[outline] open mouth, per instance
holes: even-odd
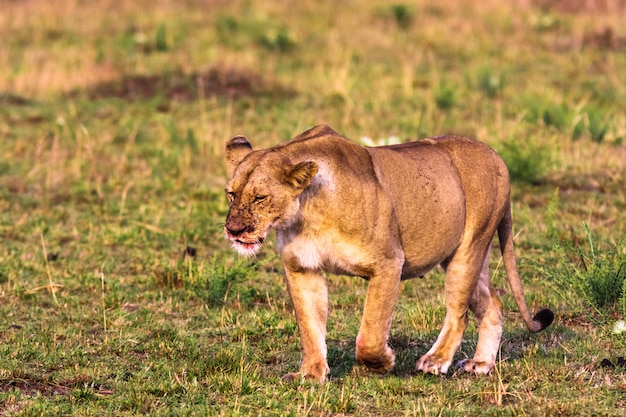
[[[265,238],[261,237],[252,241],[247,241],[239,239],[235,239],[234,242],[235,243],[242,246],[247,247],[245,246],[261,245],[265,242]]]
[[[252,256],[256,255],[265,241],[265,237],[260,237],[249,242],[245,240],[240,239],[236,239],[232,240],[233,244],[233,248],[242,255],[247,256]]]

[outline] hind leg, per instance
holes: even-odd
[[[460,369],[477,374],[489,374],[494,367],[502,333],[502,305],[490,282],[489,265],[489,251],[488,249],[483,265],[478,282],[469,300],[469,307],[476,317],[478,322],[478,342],[475,354],[473,358],[460,361],[458,365]]]
[[[471,245],[466,245],[458,250],[446,267],[445,293],[446,305],[446,314],[441,331],[435,343],[429,351],[419,359],[416,365],[417,369],[427,373],[438,374],[446,373],[461,342],[464,331],[467,325],[468,315],[467,317],[471,297],[475,290],[481,271],[484,251],[477,252],[472,250]]]

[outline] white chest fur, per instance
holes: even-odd
[[[330,231],[313,235],[307,235],[306,232],[298,234],[294,234],[291,232],[286,231],[282,233],[278,232],[278,247],[281,253],[287,252],[296,257],[301,267],[312,270],[322,270],[334,273],[352,273],[350,271],[361,270],[363,266],[368,264],[366,252],[360,246],[346,241]]]
[[[304,268],[314,270],[321,269],[324,262],[324,254],[320,252],[320,247],[323,247],[322,243],[325,239],[306,237],[300,235],[296,236],[289,232],[278,234],[278,247],[281,254],[285,248],[291,253],[296,256],[300,264]]]

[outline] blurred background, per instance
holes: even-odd
[[[281,266],[271,242],[255,262],[238,259],[223,237],[225,173],[222,162],[224,142],[236,134],[246,135],[255,147],[267,147],[288,139],[322,122],[353,140],[375,145],[452,133],[477,137],[502,154],[511,171],[516,242],[531,308],[553,306],[565,326],[543,340],[561,362],[565,355],[583,360],[590,348],[594,360],[623,351],[623,343],[602,331],[589,335],[589,323],[611,324],[626,312],[624,235],[626,231],[626,2],[619,0],[349,1],[158,0],[154,1],[0,0],[0,314],[6,324],[0,324],[0,406],[16,411],[98,414],[98,410],[165,411],[191,400],[227,414],[234,410],[242,392],[263,392],[278,375],[297,367],[299,351],[295,326],[280,277]],[[407,284],[397,318],[405,320],[395,344],[415,348],[408,335],[425,338],[414,354],[400,351],[398,373],[405,380],[443,313],[437,274],[432,281]],[[341,295],[332,305],[347,321],[330,325],[332,366],[348,371],[365,284],[340,277],[330,283]],[[619,394],[619,380],[596,397],[567,397],[566,377],[543,406],[557,410],[592,409]],[[372,412],[356,400],[350,405],[320,402],[319,415],[327,408],[337,413]],[[517,369],[512,371],[539,383],[555,381],[540,363],[540,370]],[[449,394],[438,383],[413,389],[452,405]],[[282,409],[300,412],[309,400],[285,395]],[[541,395],[512,382],[518,398]],[[520,358],[520,347],[506,343],[505,353]],[[489,395],[477,404],[501,404],[502,397]],[[495,284],[505,286],[494,257]],[[343,398],[343,387],[333,387],[329,398]],[[282,329],[263,343],[264,329]],[[185,388],[165,401],[170,387]],[[57,386],[62,399],[49,400]],[[144,359],[162,367],[145,369]],[[133,399],[123,408],[119,396]],[[587,379],[576,386],[585,393]],[[33,391],[46,394],[33,401]]]

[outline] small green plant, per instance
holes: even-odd
[[[551,126],[555,127],[559,131],[564,131],[571,123],[571,112],[568,106],[562,103],[558,104],[554,104],[546,106],[542,113],[542,119],[543,123],[547,126]]]
[[[569,103],[563,100],[555,101],[551,94],[550,96],[532,94],[521,98],[525,115],[524,119],[529,122],[535,124],[541,124],[544,126],[552,128],[561,133],[568,132],[574,127],[575,130],[576,119],[574,111]]]
[[[587,137],[592,141],[598,143],[606,142],[613,143],[619,143],[620,139],[617,127],[615,122],[613,113],[597,106],[597,105],[588,104],[580,109],[580,113],[576,115],[573,122],[572,139],[575,140],[583,137]]]
[[[434,97],[435,103],[438,109],[446,111],[452,109],[455,105],[457,100],[456,93],[456,89],[454,86],[441,82],[434,93]]]
[[[391,6],[391,12],[397,25],[402,29],[406,29],[410,27],[414,19],[415,12],[411,6],[404,4],[396,4]]]
[[[614,132],[615,128],[612,121],[613,117],[612,113],[595,105],[588,104],[580,108],[579,114],[573,117],[572,139],[575,140],[586,136],[594,142],[600,143],[606,141],[611,137]]]
[[[503,76],[499,73],[495,72],[489,67],[484,67],[486,68],[481,69],[478,75],[478,87],[482,93],[486,96],[490,98],[494,98],[500,96],[502,93],[504,82]]]
[[[9,273],[8,268],[3,265],[0,265],[0,284],[3,284],[8,282],[9,280]]]
[[[284,53],[293,50],[297,44],[297,40],[295,34],[283,25],[259,16],[240,16],[236,17],[229,15],[222,15],[217,18],[215,25],[216,33],[220,42],[232,48],[239,49],[254,43],[268,50]]]
[[[588,224],[584,222],[583,226],[587,244],[586,248],[569,244],[556,243],[554,249],[561,259],[563,267],[553,271],[545,270],[544,272],[553,279],[566,298],[571,291],[600,317],[608,317],[613,308],[618,307],[622,315],[626,315],[626,247],[621,243],[615,244],[603,250],[599,248]]]
[[[561,208],[560,189],[556,188],[553,193],[553,194],[548,203],[545,214],[544,219],[544,223],[547,229],[547,236],[550,241],[557,241],[560,235],[559,225],[561,220],[559,212]]]
[[[251,14],[232,16],[234,15],[219,15],[215,22],[215,32],[220,43],[234,49],[240,49],[249,47],[252,43],[257,42],[264,37],[266,33],[272,25],[266,20],[257,16],[252,16]]]
[[[240,22],[233,16],[229,15],[222,15],[218,16],[215,22],[215,31],[218,38],[221,42],[226,43],[233,38],[241,26]]]
[[[191,256],[186,256],[172,266],[164,266],[154,271],[153,275],[156,285],[172,289],[185,288],[202,300],[210,307],[222,306],[230,297],[247,300],[254,296],[253,289],[249,288],[242,288],[239,284],[245,282],[254,270],[245,260],[240,260],[231,265],[215,257],[208,263],[196,260]]]
[[[621,294],[620,301],[619,305],[622,316],[622,317],[626,317],[626,279],[624,279],[623,282]],[[624,274],[623,270],[625,266],[623,262],[620,266],[620,274]]]
[[[546,174],[553,162],[553,157],[549,149],[545,145],[538,144],[531,140],[508,140],[501,143],[499,153],[505,161],[509,170],[509,174],[512,180],[518,182],[532,184],[539,184]]]
[[[261,35],[259,37],[259,43],[268,49],[279,52],[287,52],[293,49],[297,44],[295,36],[292,32],[285,28],[281,28],[276,30],[269,30]]]
[[[588,117],[588,128],[590,137],[592,141],[600,143],[604,141],[610,128],[610,115],[608,118],[605,113],[597,108],[590,108],[587,113]]]
[[[185,284],[200,298],[209,306],[219,306],[225,303],[229,297],[241,299],[245,301],[255,296],[253,288],[247,286],[243,287],[239,285],[247,281],[254,269],[249,266],[249,262],[241,259],[230,265],[226,264],[214,257],[209,264],[198,264],[190,260],[186,261],[188,273]]]
[[[155,47],[158,52],[166,52],[169,50],[168,41],[168,37],[166,25],[164,23],[160,23],[157,27],[156,32]]]

